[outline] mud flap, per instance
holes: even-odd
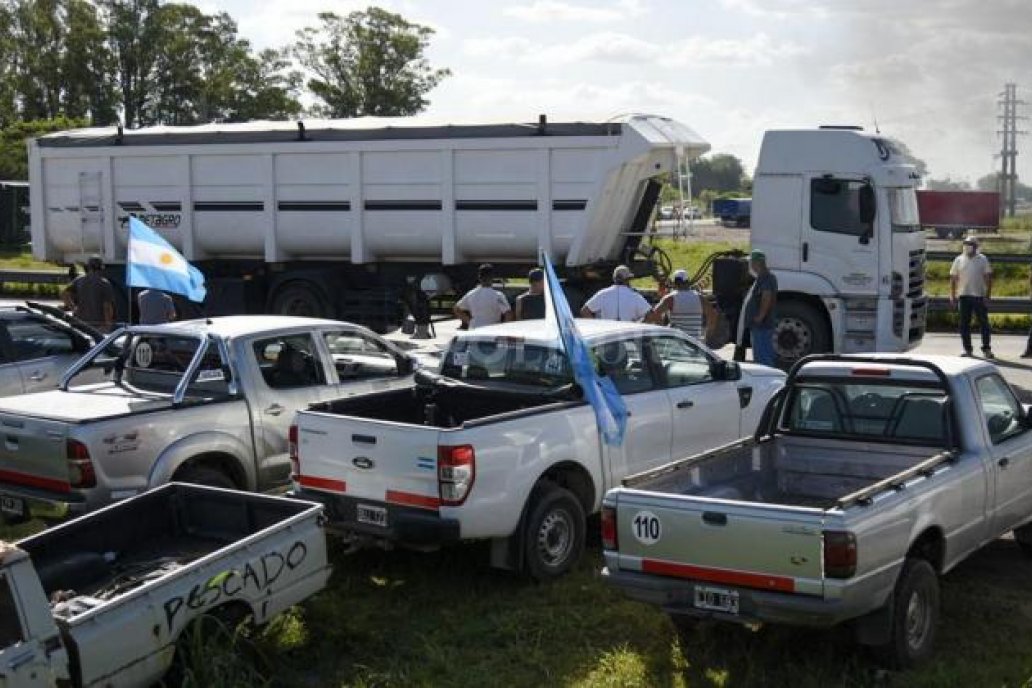
[[[876,610],[856,619],[851,622],[856,642],[862,645],[873,646],[878,646],[886,644],[891,640],[892,618],[894,595],[890,594],[884,605]]]

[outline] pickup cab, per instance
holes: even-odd
[[[1028,414],[994,365],[973,358],[868,356],[818,356],[803,360],[791,370],[785,387],[772,401],[755,436],[630,477],[606,495],[602,510],[604,578],[633,598],[663,607],[681,627],[705,618],[748,624],[771,623],[818,627],[850,624],[861,644],[873,646],[882,662],[901,669],[919,662],[931,654],[939,618],[939,577],[986,543],[1013,529],[1023,549],[1032,546],[1032,434]]]
[[[604,492],[626,475],[670,462],[673,452],[717,446],[754,431],[764,405],[781,386],[785,375],[776,369],[724,361],[694,339],[668,327],[586,319],[577,324],[601,371],[614,382],[630,413],[621,445],[602,442],[592,408],[582,399],[555,331],[543,321],[524,321],[459,332],[445,351],[438,373],[418,371],[414,387],[358,395],[314,404],[298,413],[292,433],[296,494],[327,505],[328,528],[358,546],[369,542],[428,547],[461,540],[491,540],[491,564],[545,579],[561,575],[581,556],[586,516],[598,512]]]
[[[170,484],[12,544],[0,542],[0,688],[39,688],[55,686],[102,687],[152,686],[172,665],[182,633],[204,614],[235,619],[250,615],[258,625],[323,588],[330,574],[320,506],[302,501],[182,484]]]
[[[343,322],[283,316],[236,316],[125,328],[114,332],[69,369],[57,389],[0,400],[0,511],[9,522],[36,516],[50,521],[80,514],[174,480],[251,491],[276,491],[289,487],[288,430],[295,410],[313,402],[410,383],[415,359],[367,329]],[[98,373],[105,376],[101,382],[77,384],[82,378],[93,379]]]

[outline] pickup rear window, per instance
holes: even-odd
[[[151,392],[172,393],[185,373],[201,344],[198,338],[144,334],[133,337],[129,351],[125,358],[124,381],[136,388]],[[218,347],[210,343],[195,377],[187,392],[191,396],[216,396],[228,394],[228,383]]]
[[[859,384],[843,381],[816,381],[797,384],[786,403],[786,410],[782,418],[783,430],[795,434],[860,438],[870,441],[945,446],[948,440],[949,424],[945,394],[939,387],[897,383]]]
[[[550,388],[573,382],[565,353],[558,349],[537,345],[526,344],[520,339],[503,339],[487,341],[456,341],[444,357],[440,373],[446,377],[473,382],[482,381],[494,381]]]

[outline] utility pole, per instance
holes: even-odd
[[[998,103],[1002,110],[1002,114],[997,117],[1002,123],[1002,129],[997,131],[1002,140],[1001,158],[1002,167],[998,185],[1001,193],[1001,213],[1011,217],[1015,216],[1016,202],[1017,176],[1016,170],[1017,148],[1017,135],[1027,135],[1027,131],[1018,131],[1017,126],[1019,120],[1027,120],[1028,117],[1018,115],[1018,107],[1026,104],[1025,101],[1018,100],[1016,83],[1007,83]]]

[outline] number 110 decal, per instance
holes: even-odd
[[[632,532],[636,539],[643,544],[650,545],[654,544],[660,540],[661,536],[661,523],[658,517],[650,511],[640,511],[634,515],[632,522]]]

